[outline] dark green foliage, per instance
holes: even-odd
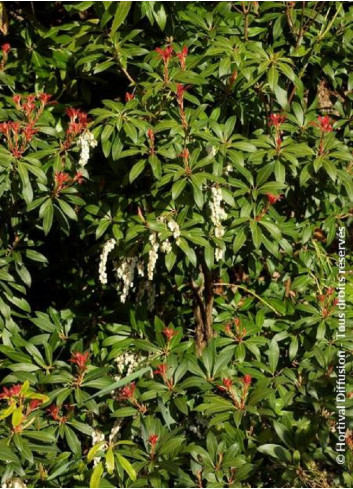
[[[352,360],[352,263],[353,169],[351,148],[353,6],[345,2],[97,2],[1,2],[0,29],[3,36],[0,64],[0,376],[0,462],[0,481],[8,488],[25,481],[28,487],[353,487]],[[336,463],[335,390],[339,349],[347,353],[347,449],[343,466]],[[346,245],[346,334],[338,339],[338,243],[344,234]],[[82,136],[96,138],[87,165],[82,165]]]

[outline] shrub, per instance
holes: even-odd
[[[0,473],[4,487],[270,487],[352,487],[352,419],[347,415],[345,462],[337,465],[335,447],[340,435],[335,390],[340,352],[345,352],[348,369],[351,365],[352,336],[343,326],[352,317],[351,254],[352,199],[351,104],[352,7],[346,2],[31,2],[2,3],[1,107],[0,112],[1,285],[0,308],[2,392],[0,396]],[[347,374],[347,414],[352,404],[352,383]],[[346,242],[346,254],[339,255],[339,243]]]

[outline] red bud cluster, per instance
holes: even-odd
[[[231,399],[233,403],[237,408],[241,410],[245,409],[245,404],[248,394],[248,392],[252,382],[252,378],[249,374],[245,374],[243,378],[239,380],[242,385],[242,388],[239,394],[234,387],[232,378],[223,378],[221,386],[217,386],[219,390],[226,392]]]
[[[118,400],[121,401],[126,400],[128,401],[138,409],[141,413],[146,413],[147,409],[145,405],[138,402],[135,396],[135,392],[136,388],[135,382],[130,382],[132,383],[128,384],[120,389],[118,393]]]
[[[245,327],[242,327],[240,318],[234,318],[232,322],[227,324],[226,323],[225,330],[226,334],[231,337],[233,338],[240,343],[246,335],[247,332]]]
[[[285,115],[277,114],[270,114],[269,119],[269,126],[273,126],[275,129],[275,144],[277,153],[280,151],[282,143],[282,139],[281,134],[282,136],[281,126],[285,121],[286,120],[286,116]]]
[[[317,296],[320,306],[323,318],[324,317],[325,318],[331,315],[334,311],[338,303],[338,298],[334,298],[335,289],[332,287],[328,287],[325,293],[324,294],[320,294]]]
[[[168,342],[170,342],[171,341],[173,337],[175,337],[178,333],[177,331],[170,327],[165,327],[163,330],[163,332],[166,337]]]
[[[0,133],[4,135],[6,145],[8,149],[16,159],[20,159],[27,149],[28,149],[33,138],[37,132],[36,125],[40,116],[45,108],[50,102],[51,95],[43,93],[35,95],[33,94],[27,96],[15,95],[12,97],[17,109],[21,112],[22,118],[16,122],[10,121],[0,123]]]
[[[170,45],[163,49],[161,48],[156,48],[156,51],[161,59],[163,60],[164,66],[164,79],[165,83],[169,83],[169,74],[168,69],[169,63],[174,54],[174,49]],[[185,71],[186,65],[186,60],[188,52],[188,49],[185,45],[179,53],[175,53],[180,63],[181,69]]]

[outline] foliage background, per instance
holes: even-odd
[[[4,487],[186,487],[352,487],[352,380],[347,375],[347,449],[345,466],[336,465],[335,394],[338,318],[330,288],[337,285],[337,228],[346,227],[347,263],[347,325],[351,317],[352,169],[350,145],[352,136],[352,8],[349,2],[1,2],[1,34],[12,49],[2,54],[0,121],[21,119],[12,95],[49,93],[57,103],[47,105],[37,124],[37,133],[19,159],[13,157],[3,136],[0,166],[0,330],[0,369],[2,386],[23,385],[21,393],[1,397],[0,473]],[[148,310],[146,298],[138,303],[134,287],[122,304],[113,269],[125,257],[136,256],[148,263],[151,231],[172,242],[172,252],[159,256],[154,281],[157,294],[154,310]],[[89,112],[89,126],[100,143],[90,158],[82,185],[75,184],[66,192],[55,194],[55,171],[77,172],[80,149],[75,143],[63,152],[68,106]],[[217,238],[210,215],[213,188],[222,188],[225,234]],[[98,274],[99,255],[106,240],[113,238],[118,242],[108,260],[108,285],[100,284]],[[169,60],[169,80],[164,79],[163,63],[155,49],[170,45],[177,54],[188,46],[185,71],[175,55]],[[87,369],[69,361],[74,352],[90,352]],[[160,215],[179,223],[182,238],[178,243]],[[184,85],[185,127],[177,99],[177,83]],[[343,346],[347,353],[348,375],[351,369],[352,336],[348,330]],[[333,131],[321,130],[317,117],[328,113]],[[287,114],[280,126],[268,125],[270,114]],[[152,152],[147,130],[153,129],[156,151]],[[225,253],[220,261],[213,260],[217,247]],[[283,198],[268,206],[268,194]],[[179,332],[169,341],[165,328]],[[165,377],[158,374],[161,365],[168,365]],[[125,93],[135,94],[133,100],[126,102]],[[236,405],[243,395],[245,406]],[[32,400],[40,402],[31,410]]]

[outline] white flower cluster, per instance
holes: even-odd
[[[24,481],[17,477],[13,478],[4,482],[1,487],[4,489],[9,488],[27,488],[27,486]]]
[[[159,242],[157,241],[157,237],[156,233],[152,233],[149,237],[149,240],[151,244],[151,249],[149,252],[149,258],[147,268],[147,275],[149,280],[153,280],[154,272],[156,264],[158,258]]]
[[[105,435],[98,429],[94,429],[92,432],[92,446],[96,445],[96,444],[105,440]]]
[[[212,223],[215,227],[215,236],[218,238],[223,238],[225,231],[221,222],[227,218],[227,214],[222,206],[222,191],[220,187],[212,187],[211,191],[212,193],[212,198],[210,202],[211,218]],[[224,257],[224,250],[218,246],[215,251],[215,260],[218,261],[222,260]]]
[[[85,130],[80,136],[78,141],[78,145],[81,147],[81,151],[79,160],[78,164],[82,167],[85,167],[89,159],[90,155],[90,148],[92,148],[96,147],[98,143],[97,142],[93,134],[89,130]]]
[[[167,254],[171,252],[172,250],[172,246],[168,238],[161,243],[161,244],[160,248],[163,253]]]
[[[137,267],[137,272],[140,277],[144,277],[144,263],[141,259],[139,262],[138,260]]]
[[[109,435],[109,443],[111,444],[116,442],[119,437],[119,434],[122,423],[123,420],[122,419],[115,421],[115,422]]]
[[[215,237],[219,238],[223,237],[224,233],[224,229],[222,225],[222,221],[227,218],[227,214],[224,209],[221,205],[222,201],[222,191],[220,187],[212,187],[211,191],[212,193],[212,199],[210,202],[211,220],[215,227]]]
[[[216,148],[213,146],[208,146],[207,145],[206,150],[208,154],[208,155],[215,156],[217,152]]]
[[[97,428],[92,431],[92,446],[96,445],[98,443],[105,441],[105,435]],[[100,462],[101,458],[102,457],[94,457],[93,461],[93,465],[95,466]],[[101,449],[104,450],[106,449],[106,444],[102,445]]]
[[[135,271],[138,261],[137,257],[126,257],[122,262],[118,268],[116,268],[116,272],[117,278],[123,282],[123,288],[120,297],[121,303],[125,303],[130,287],[133,287],[133,283]]]
[[[178,224],[173,220],[169,220],[168,225],[169,230],[173,233],[174,240],[175,238],[178,243],[178,239],[180,236],[180,228]]]
[[[229,163],[226,167],[226,168],[224,172],[224,173],[227,177],[233,170],[233,166],[230,164]]]
[[[215,250],[215,259],[217,262],[223,259],[224,257],[224,250],[222,248],[218,247]]]
[[[137,354],[126,352],[115,358],[115,360],[117,369],[120,375],[128,376],[133,373],[141,362],[144,357],[142,357]],[[121,377],[119,375],[114,378],[119,381]]]
[[[103,285],[108,283],[107,282],[107,274],[106,269],[107,261],[109,253],[113,250],[116,244],[116,242],[114,238],[112,238],[109,240],[104,244],[102,252],[100,256],[99,271],[99,280]]]

